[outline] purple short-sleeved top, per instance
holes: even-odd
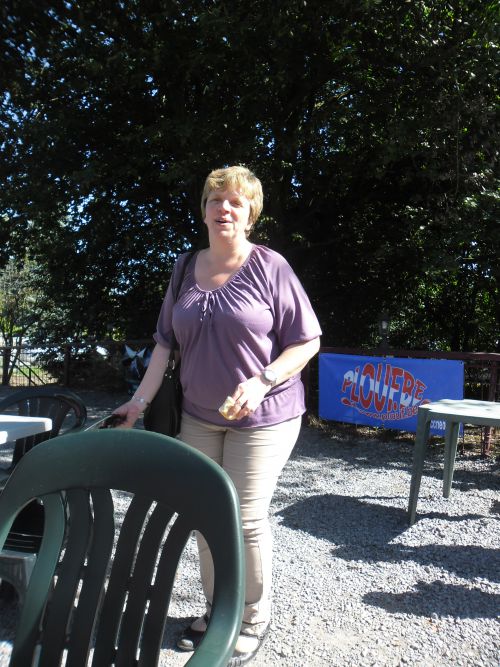
[[[177,302],[173,305],[172,287],[179,275],[179,264],[186,261],[186,255],[181,256],[177,262],[160,313],[154,339],[160,345],[171,346],[172,328],[179,343],[181,358],[181,382],[183,389],[183,409],[193,417],[213,424],[241,428],[257,427],[276,424],[300,415],[305,411],[304,390],[299,373],[270,390],[254,414],[230,423],[217,411],[228,395],[232,394],[239,383],[257,374],[280,355],[283,350],[290,345],[314,339],[321,334],[321,329],[304,289],[288,263],[282,256],[266,247],[255,244],[244,264],[221,286],[212,290],[201,290],[195,279],[195,259],[188,264]]]

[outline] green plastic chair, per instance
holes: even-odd
[[[0,467],[0,493],[17,464],[28,451],[42,442],[71,431],[79,431],[83,426],[87,416],[85,404],[79,396],[67,388],[54,385],[48,385],[37,387],[30,387],[18,390],[0,401],[0,413],[14,415],[48,417],[52,419],[52,430],[16,440],[14,444],[12,458],[7,467]],[[25,508],[18,517],[4,545],[4,549],[0,554],[0,598],[4,601],[13,600],[16,591],[20,602],[22,604],[27,584],[31,575],[43,530],[44,515],[43,508],[36,500]]]
[[[0,400],[0,413],[25,416],[48,417],[52,419],[52,427],[50,431],[17,440],[15,444],[11,465],[6,469],[0,469],[0,483],[2,487],[5,480],[23,456],[33,447],[44,441],[72,430],[78,430],[83,427],[87,417],[87,411],[85,405],[79,396],[67,388],[54,385],[44,385],[46,386],[23,388]]]
[[[192,667],[225,667],[232,655],[242,621],[244,598],[244,568],[243,541],[237,493],[227,474],[207,457],[175,439],[142,430],[112,429],[64,435],[39,445],[23,457],[16,467],[0,497],[0,548],[4,543],[16,514],[34,498],[42,498],[46,516],[43,538],[26,594],[12,651],[10,667],[25,667],[32,664],[48,667],[60,666],[64,653],[65,666],[85,665],[93,648],[92,666],[135,665],[150,667],[157,664],[178,563],[191,531],[199,530],[208,542],[213,558],[215,575],[213,605],[209,625],[202,642],[186,664]],[[131,493],[131,501],[121,524],[115,550],[116,513],[111,489]]]

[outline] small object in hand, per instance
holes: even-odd
[[[225,417],[226,419],[230,420],[234,419],[234,416],[230,416],[229,417],[228,412],[231,407],[235,405],[235,403],[234,399],[230,396],[228,396],[225,400],[223,404],[219,407],[219,411],[221,415]]]
[[[104,420],[102,424],[99,427],[99,429],[115,428],[121,424],[125,421],[125,417],[117,414],[112,414]]]

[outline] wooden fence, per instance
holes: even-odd
[[[0,347],[0,369],[3,385],[24,386],[57,382],[67,386],[75,386],[78,379],[90,388],[104,374],[114,373],[115,382],[122,382],[126,387],[126,371],[125,346],[137,352],[146,347],[152,348],[154,344],[151,339],[137,339],[125,341],[104,340],[100,341],[78,341],[52,350],[49,362],[47,351],[37,350],[24,346],[11,348]],[[330,347],[322,347],[320,352],[369,356],[446,359],[459,360],[464,361],[464,397],[468,398],[500,402],[500,353],[426,351],[397,349]],[[314,359],[302,373],[306,388],[308,412],[317,414],[318,400],[317,359]],[[495,431],[487,427],[484,432],[483,451],[489,452]],[[81,369],[86,363],[87,373],[81,381]],[[95,372],[99,365],[101,373]]]

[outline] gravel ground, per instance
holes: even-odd
[[[442,499],[442,450],[433,446],[428,455],[417,508],[417,523],[408,528],[406,516],[413,448],[411,438],[380,439],[365,433],[353,437],[352,430],[339,427],[327,433],[317,428],[304,427],[294,452],[281,477],[271,509],[274,538],[274,614],[270,636],[252,664],[256,667],[391,667],[411,665],[417,667],[500,667],[500,461],[480,458],[474,451],[457,459],[451,498]],[[175,589],[160,665],[183,666],[190,656],[175,650],[175,637],[191,616],[203,610],[197,567],[195,543],[191,540],[181,562],[179,579],[184,586]],[[0,602],[0,667],[7,664],[16,616],[16,608]],[[79,392],[89,407],[89,422],[105,415],[124,398],[97,392]]]

